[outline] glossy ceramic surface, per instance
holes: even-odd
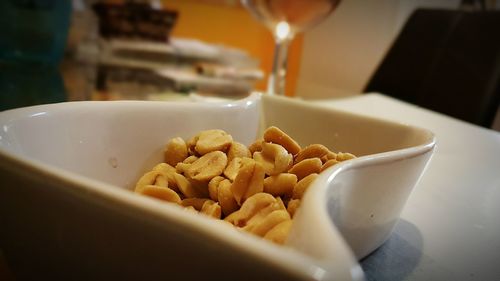
[[[422,173],[434,147],[434,136],[426,130],[346,113],[284,98],[261,96],[255,94],[246,99],[234,102],[192,103],[122,101],[118,102],[76,102],[30,107],[0,113],[0,175],[3,181],[0,191],[0,245],[11,268],[21,278],[40,277],[74,279],[102,279],[122,277],[128,279],[153,279],[163,275],[173,279],[206,279],[212,276],[225,280],[359,280],[364,277],[355,259],[365,256],[383,243],[389,236],[410,193]],[[321,143],[336,151],[350,151],[361,157],[335,166],[324,172],[307,193],[295,220],[287,247],[277,246],[207,218],[186,212],[176,206],[137,195],[129,191],[139,176],[161,160],[163,146],[170,137],[179,136],[186,138],[203,129],[218,128],[228,131],[236,140],[248,144],[258,137],[262,129],[274,124],[291,135],[302,145]]]

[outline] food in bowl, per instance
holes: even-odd
[[[300,204],[301,198],[310,185],[322,171],[340,162],[356,157],[351,153],[333,152],[322,144],[312,144],[303,148],[292,138],[275,126],[265,129],[262,139],[257,140],[248,147],[236,141],[225,131],[216,129],[202,131],[187,141],[179,137],[171,139],[166,145],[164,153],[164,162],[158,164],[140,178],[135,187],[135,192],[182,206],[189,210],[222,220],[238,228],[279,244],[285,243],[295,213]]]

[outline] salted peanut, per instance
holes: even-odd
[[[221,218],[221,207],[218,203],[211,200],[207,200],[203,205],[200,211],[200,213],[207,215],[214,218],[219,219]]]
[[[179,204],[181,203],[181,200],[178,194],[170,188],[152,185],[146,185],[142,190],[141,194],[156,198],[161,200]]]
[[[291,217],[293,218],[296,212],[296,211],[300,205],[300,199],[293,199],[288,202],[287,210]]]
[[[273,126],[268,128],[267,128],[264,133],[264,141],[279,144],[284,147],[287,151],[293,155],[298,154],[301,149],[300,145],[294,140],[289,136],[278,128]]]
[[[193,163],[197,160],[200,159],[196,156],[193,155],[188,157],[181,162],[176,164],[175,168],[178,174],[179,173],[184,173],[187,168]]]
[[[329,153],[330,151],[328,148],[323,145],[319,144],[313,144],[306,147],[299,152],[295,157],[294,163],[298,163],[305,159],[314,158],[320,158],[320,159]]]
[[[222,130],[207,130],[201,132],[197,135],[197,139],[195,147],[195,151],[201,155],[204,155],[210,152],[217,151],[221,151],[226,152],[229,148],[233,140],[231,136]]]
[[[264,142],[262,144],[262,152],[255,152],[252,158],[263,166],[266,174],[271,176],[279,174],[287,171],[293,163],[293,157],[282,145]]]
[[[238,158],[246,157],[251,158],[252,156],[249,149],[243,144],[238,142],[233,141],[227,153],[228,161],[230,162],[235,158],[240,157]]]
[[[293,189],[297,182],[297,177],[295,174],[285,173],[281,173],[274,176],[270,176],[264,179],[264,192],[272,194],[274,196],[291,196]]]
[[[202,198],[207,197],[208,193],[208,190],[203,190],[203,186],[199,185],[197,185],[197,182],[192,181],[188,179],[182,175],[177,173],[175,173],[174,178],[175,176],[176,183],[178,188],[183,195],[188,198]]]
[[[302,161],[294,165],[288,172],[296,175],[299,181],[309,175],[314,173],[318,173],[321,171],[322,163],[320,159],[318,158],[310,158]]]
[[[151,171],[146,173],[140,178],[136,184],[134,191],[137,193],[142,193],[143,190],[145,186],[150,185],[154,185],[164,187],[168,187],[168,181],[166,175],[165,175],[160,171]]]
[[[204,181],[208,182],[210,180],[214,177],[222,174],[227,164],[227,158],[226,154],[220,151],[215,151],[207,153],[198,159],[185,169],[185,175],[190,178],[199,181]]]
[[[176,173],[176,169],[168,164],[166,163],[160,163],[153,167],[152,171],[158,171],[162,173],[166,178],[168,182],[168,187],[175,191],[175,192],[179,192],[175,178],[174,174]]]
[[[209,197],[213,200],[216,201],[218,201],[218,189],[220,184],[225,178],[221,176],[216,176],[209,181],[208,186]]]
[[[267,193],[257,193],[247,199],[241,206],[239,210],[231,214],[224,219],[225,220],[233,224],[233,225],[241,227],[246,225],[247,221],[251,218],[257,213],[263,210],[267,210],[271,207],[271,210],[276,210],[281,209],[281,207],[274,197]]]
[[[286,210],[285,204],[284,203],[281,198],[282,197],[276,197],[276,199],[275,197],[278,209],[282,210]]]
[[[337,154],[331,151],[330,150],[327,154],[322,157],[321,158],[322,162],[325,163],[330,160],[332,160],[336,159],[337,155]]]
[[[336,160],[342,162],[340,161],[344,161],[356,158],[356,156],[350,153],[346,153],[340,152],[336,154]]]
[[[239,171],[239,170],[245,161],[247,161],[251,160],[251,158],[245,157],[243,158],[237,157],[230,161],[229,163],[225,169],[223,173],[229,180],[234,181]]]
[[[198,135],[195,135],[186,142],[187,150],[188,150],[188,154],[193,156],[197,156],[198,154],[195,149],[195,147],[199,137]]]
[[[265,234],[263,238],[265,239],[281,245],[285,243],[287,237],[293,222],[292,220],[286,220],[276,225],[270,230]]]
[[[303,195],[312,182],[317,178],[318,174],[310,174],[298,182],[295,186],[293,190],[292,199],[300,199],[304,196]]]
[[[246,199],[255,194],[263,191],[263,182],[265,175],[264,169],[261,164],[249,158],[240,158],[243,160],[241,168],[239,170],[231,187],[231,191],[238,205],[241,205]]]
[[[250,220],[247,225],[243,228],[244,230],[255,234],[262,237],[275,226],[283,222],[291,219],[289,213],[285,210],[275,210],[263,217],[256,216]]]
[[[188,157],[188,152],[187,147],[185,142],[182,138],[178,137],[171,139],[167,144],[165,148],[164,154],[164,158],[166,163],[175,167],[176,164],[183,161],[184,159]]]
[[[201,211],[202,208],[204,203],[209,200],[211,201],[210,199],[204,198],[186,198],[182,200],[181,205],[185,207],[191,206],[195,208],[197,211]]]
[[[321,172],[322,172],[328,168],[338,163],[341,163],[335,159],[332,159],[327,161],[322,165],[320,173]]]
[[[221,181],[218,187],[217,194],[217,198],[222,210],[222,213],[226,216],[227,216],[234,212],[238,210],[239,206],[235,199],[235,198],[232,192],[232,183],[227,179],[223,179],[225,180]]]
[[[262,149],[262,143],[265,141],[262,139],[258,139],[248,147],[249,150],[252,155],[256,152],[260,152]]]

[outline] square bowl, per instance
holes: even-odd
[[[252,94],[247,99],[231,102],[148,102],[144,101],[74,102],[36,106],[0,112],[0,174],[3,183],[0,189],[0,248],[15,276],[21,279],[138,279],[142,280],[164,278],[190,280],[210,279],[235,280],[363,280],[363,274],[357,261],[379,247],[389,236],[412,190],[425,169],[435,146],[434,135],[427,130],[311,105],[306,102],[286,98]],[[184,211],[176,206],[130,192],[138,178],[162,160],[162,151],[167,139],[178,136],[187,139],[200,130],[218,128],[229,132],[234,139],[247,145],[253,142],[267,126],[278,126],[302,145],[321,143],[335,151],[351,152],[360,157],[336,165],[323,172],[306,193],[294,221],[286,246],[278,246],[211,219]]]

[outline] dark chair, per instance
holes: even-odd
[[[500,102],[500,11],[490,11],[472,12],[449,10],[439,10],[419,9],[412,14],[380,65],[365,88],[365,92],[378,92],[460,119],[485,127],[491,127],[494,118]]]

